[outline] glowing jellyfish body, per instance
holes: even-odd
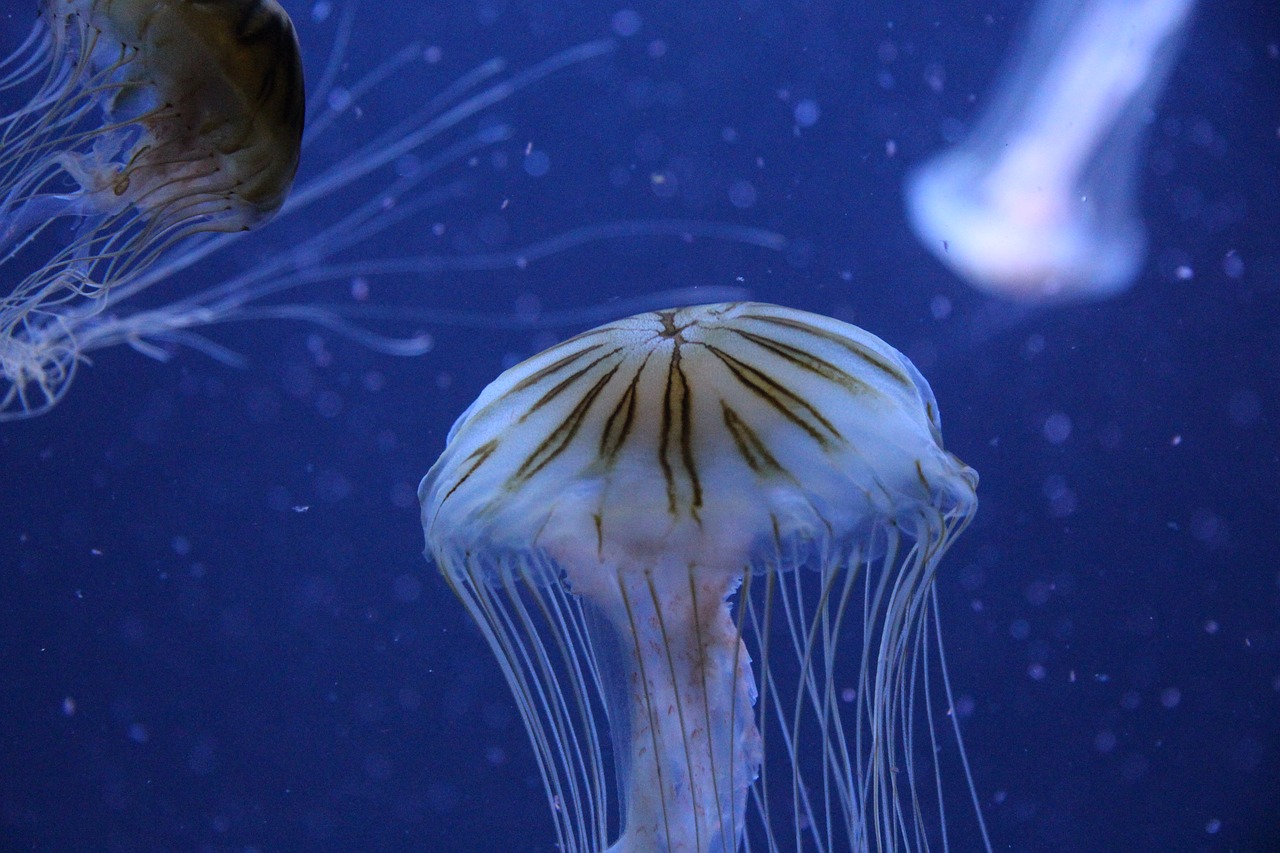
[[[503,373],[460,418],[419,491],[428,552],[483,631],[507,678],[540,762],[562,849],[576,851],[731,851],[750,838],[750,850],[907,850],[940,840],[940,813],[919,806],[934,797],[934,748],[946,753],[932,725],[945,700],[929,693],[944,664],[934,657],[931,593],[939,558],[976,509],[976,474],[943,449],[934,395],[910,362],[876,337],[847,324],[801,311],[754,303],[724,303],[640,314],[581,334]]]
[[[1133,199],[1145,126],[1176,57],[1195,0],[1041,0],[1019,57],[1004,73],[997,95],[967,140],[921,167],[908,179],[907,204],[913,227],[924,244],[947,265],[977,288],[1011,298],[1034,301],[1104,297],[1129,287],[1141,270],[1147,237]]]
[[[114,286],[140,277],[173,246],[198,233],[240,231],[258,224],[281,207],[298,167],[305,103],[300,55],[292,23],[275,0],[192,2],[185,0],[43,0],[38,21],[24,45],[0,66],[0,91],[35,87],[26,104],[0,118],[0,266],[16,285],[0,301],[0,417],[20,417],[44,411],[61,398],[80,355],[73,339],[46,347],[47,331],[104,306]],[[48,258],[35,250],[41,236],[64,244]]]

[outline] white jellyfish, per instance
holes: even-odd
[[[730,303],[645,313],[580,334],[506,371],[460,416],[419,491],[428,554],[479,626],[509,683],[540,763],[561,851],[622,853],[835,850],[942,850],[948,842],[942,767],[968,771],[956,727],[953,740],[935,727],[951,704],[933,591],[940,559],[975,511],[977,475],[942,447],[938,411],[928,384],[903,355],[860,328],[805,312],[756,303]]]
[[[1129,287],[1142,269],[1147,236],[1134,201],[1145,128],[1177,54],[1195,0],[1043,0],[1037,8],[1019,54],[1004,72],[993,99],[969,136],[954,148],[929,161],[908,177],[906,200],[911,223],[924,245],[971,285],[994,294],[1031,302],[1105,297]]]

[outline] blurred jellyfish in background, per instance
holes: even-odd
[[[962,820],[947,821],[949,800],[977,814],[964,849],[990,849],[970,783],[953,801],[948,778],[968,778],[937,622],[934,582],[940,559],[976,511],[977,474],[943,449],[936,403],[927,382],[903,355],[860,328],[806,312],[756,303],[730,303],[645,313],[580,334],[506,371],[460,416],[419,492],[428,553],[478,625],[501,665],[537,754],[562,851],[692,851],[903,850],[946,849]]]
[[[1131,286],[1145,261],[1146,233],[1135,200],[1146,126],[1178,53],[1195,0],[1041,0],[1017,57],[1004,71],[994,98],[966,140],[920,167],[907,181],[906,200],[911,223],[924,245],[967,282],[986,292],[1031,303],[1108,297]]]
[[[13,286],[0,302],[0,419],[39,414],[55,404],[69,385],[80,357],[75,326],[106,308],[114,288],[143,278],[173,247],[200,233],[244,231],[259,224],[280,209],[298,167],[305,106],[301,57],[291,20],[275,0],[238,0],[219,4],[114,0],[44,0],[27,40],[0,65],[0,91],[31,89],[28,102],[0,117],[0,267]],[[45,257],[36,241],[43,233],[65,229],[66,239]]]
[[[512,139],[512,128],[497,121],[450,134],[494,105],[557,72],[612,52],[611,38],[578,44],[523,70],[509,72],[503,59],[490,59],[442,88],[404,81],[405,75],[437,60],[439,50],[414,40],[353,80],[344,79],[359,4],[319,2],[310,7],[314,21],[335,21],[331,50],[305,101],[306,130],[299,149],[304,107],[301,65],[289,17],[275,0],[193,3],[174,0],[43,0],[29,36],[0,66],[0,269],[14,290],[0,297],[0,422],[40,415],[56,405],[91,352],[123,343],[160,361],[185,346],[236,367],[245,360],[202,332],[214,324],[251,320],[290,320],[315,324],[383,353],[419,356],[433,345],[421,323],[493,325],[510,318],[433,310],[429,300],[407,307],[364,302],[326,303],[311,294],[282,302],[279,296],[305,286],[345,281],[354,291],[378,276],[417,276],[451,270],[510,269],[594,240],[651,236],[708,237],[778,248],[782,239],[760,229],[703,221],[667,220],[596,222],[511,250],[444,255],[423,250],[434,238],[429,212],[468,192],[466,180],[445,173],[472,165],[478,153]],[[352,121],[363,98],[378,90],[395,91],[399,109],[390,124]],[[373,255],[365,248],[376,236],[391,232],[406,252],[395,257]],[[212,284],[204,266],[221,270],[232,256],[252,258],[251,266]],[[251,251],[242,232],[276,216]],[[560,323],[597,318],[598,308],[558,317]]]

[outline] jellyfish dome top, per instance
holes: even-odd
[[[34,414],[53,406],[69,382],[78,356],[73,340],[41,333],[64,325],[68,315],[97,311],[113,286],[137,278],[178,242],[196,233],[242,231],[261,223],[281,207],[297,170],[305,110],[301,59],[292,23],[276,0],[41,0],[38,17],[26,41],[0,65],[0,98],[11,101],[16,93],[29,92],[26,102],[0,115],[0,266],[14,286],[0,301],[0,418]],[[43,240],[62,246],[51,253],[37,250]]]
[[[474,618],[501,665],[537,754],[562,850],[621,851],[842,850],[915,850],[945,840],[942,785],[923,769],[963,760],[961,746],[945,750],[933,722],[945,710],[932,590],[939,558],[976,509],[976,473],[943,449],[936,403],[928,384],[907,359],[873,335],[845,323],[797,310],[757,303],[729,303],[656,311],[611,323],[572,338],[501,374],[459,418],[419,491],[428,554]]]

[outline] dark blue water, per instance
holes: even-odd
[[[948,447],[982,474],[980,514],[944,562],[940,585],[951,678],[973,707],[963,723],[977,787],[996,850],[1265,851],[1280,849],[1280,410],[1280,257],[1279,28],[1264,4],[1234,0],[1200,12],[1155,124],[1141,197],[1151,234],[1150,260],[1135,289],[1109,302],[1026,313],[986,300],[952,278],[912,238],[901,207],[902,176],[970,121],[1023,11],[1022,4],[743,3],[398,2],[364,3],[339,79],[348,84],[414,39],[439,48],[438,62],[418,65],[359,100],[306,156],[323,163],[493,55],[524,69],[562,48],[610,34],[614,13],[634,9],[640,28],[609,56],[556,74],[446,135],[453,142],[487,122],[510,122],[513,139],[447,170],[440,183],[462,179],[456,198],[360,248],[368,256],[503,250],[611,219],[694,219],[772,228],[790,240],[782,252],[714,240],[628,240],[588,244],[519,269],[371,279],[370,303],[527,316],[675,287],[741,286],[760,299],[835,315],[875,332],[913,358],[937,393]],[[213,328],[209,337],[249,359],[240,371],[186,350],[162,365],[124,347],[95,353],[60,407],[42,419],[0,426],[0,849],[7,851],[548,851],[554,847],[540,780],[509,694],[486,648],[424,559],[414,491],[458,413],[500,369],[580,327],[475,331],[410,318],[391,331],[434,335],[429,355],[397,360],[305,324],[260,322]],[[299,241],[343,209],[322,205],[153,291],[156,302],[206,285]],[[306,3],[285,2],[298,24],[311,80],[320,78],[339,15],[316,21]],[[295,298],[352,305],[349,278]],[[31,17],[6,6],[1,20],[10,45]],[[385,170],[366,179],[370,195],[391,179]]]

